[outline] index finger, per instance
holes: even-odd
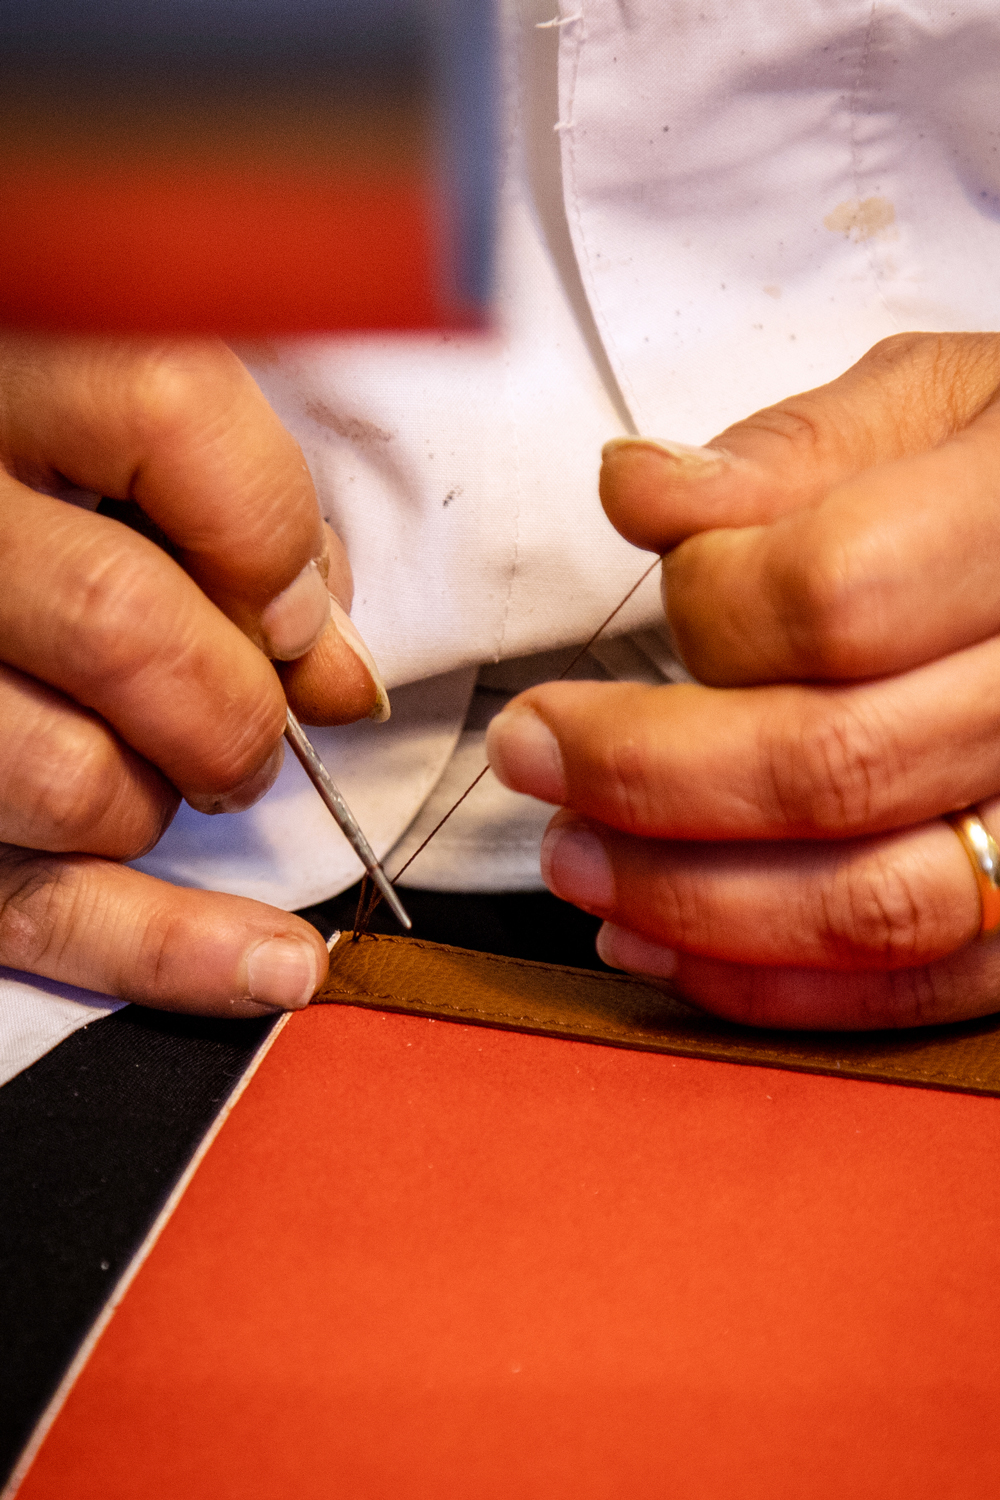
[[[895,678],[842,686],[787,684],[745,689],[718,689],[696,684],[647,686],[631,683],[553,682],[526,690],[490,722],[486,747],[492,767],[503,784],[628,833],[654,838],[725,840],[839,839],[912,825],[995,795],[1000,783],[1000,752],[992,703],[1000,666],[1000,640],[994,639]]]
[[[270,656],[292,660],[306,651],[322,633],[330,616],[325,581],[327,543],[312,481],[299,447],[274,414],[246,369],[227,347],[217,341],[18,337],[9,335],[0,344],[0,459],[11,474],[31,487],[56,493],[65,482],[118,499],[134,499],[171,541],[184,568],[223,611]]]

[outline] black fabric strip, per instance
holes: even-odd
[[[215,1022],[128,1007],[74,1034],[0,1090],[0,1472],[7,1476],[63,1373],[202,1138],[274,1022]]]

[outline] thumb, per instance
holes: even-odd
[[[897,335],[874,346],[858,363],[832,382],[765,409],[732,426],[701,448],[643,437],[614,439],[604,447],[599,491],[606,512],[618,531],[639,548],[661,552],[700,531],[762,524],[819,501],[833,487],[874,466],[930,450],[965,428],[992,400],[1000,387],[1000,338],[991,334],[917,334]]]

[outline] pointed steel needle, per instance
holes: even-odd
[[[292,711],[288,708],[285,737],[312,783],[397,919],[407,931],[412,930],[412,923],[395,890],[338,789]]]

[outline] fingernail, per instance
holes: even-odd
[[[565,777],[560,747],[556,737],[540,717],[529,707],[503,709],[489,724],[486,737],[486,752],[492,769],[502,784],[512,790],[528,793],[545,802],[562,805],[566,800]]]
[[[185,799],[191,807],[200,812],[209,815],[241,812],[252,806],[263,797],[275,782],[282,767],[284,755],[284,741],[279,741],[275,749],[262,767],[238,786],[225,793],[188,794]]]
[[[674,950],[653,943],[635,933],[606,922],[598,933],[596,946],[599,957],[611,968],[663,978],[670,978],[677,972],[678,956]]]
[[[282,1010],[298,1010],[308,1005],[316,988],[317,976],[316,957],[311,946],[293,938],[272,938],[257,945],[247,954],[247,978],[250,1000]]]
[[[664,439],[657,439],[640,436],[623,436],[611,440],[604,445],[601,456],[605,460],[622,451],[643,450],[666,456],[673,461],[672,466],[679,477],[699,478],[713,470],[718,470],[730,462],[730,455],[723,450],[689,445]]]
[[[264,648],[268,655],[277,660],[294,660],[306,653],[321,635],[329,619],[329,596],[318,559],[312,559],[302,570],[295,580],[264,609],[261,618],[261,630]]]
[[[600,914],[613,907],[615,895],[614,879],[610,862],[602,841],[584,824],[564,824],[547,830],[541,848],[541,871],[546,884],[555,895],[596,914]]]
[[[384,722],[389,719],[391,712],[388,693],[380,672],[366,644],[350,617],[337,600],[331,597],[329,618],[345,643],[358,657],[371,675],[377,694],[376,704],[367,716],[375,722]]]

